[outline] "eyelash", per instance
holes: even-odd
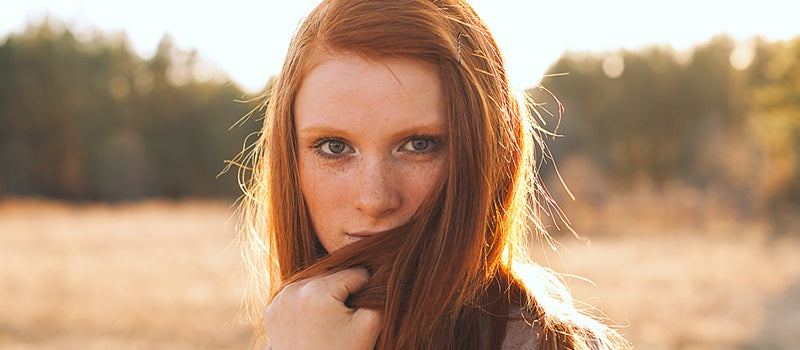
[[[326,160],[338,160],[344,158],[344,153],[338,155],[327,153],[321,150],[322,146],[327,142],[336,141],[344,143],[346,147],[352,148],[347,141],[339,137],[323,136],[316,140],[311,147],[317,155]],[[418,151],[408,151],[417,155],[424,155],[432,153],[438,150],[441,142],[441,138],[437,136],[425,134],[414,134],[403,141],[400,148],[404,148],[405,145],[410,142],[421,139],[430,142],[429,149]]]
[[[432,153],[438,150],[440,145],[441,141],[440,137],[432,135],[426,134],[415,134],[405,139],[401,146],[401,147],[406,145],[406,144],[415,140],[427,140],[430,144],[428,149],[420,151],[414,150],[416,151],[411,151],[420,155],[425,154]]]
[[[324,144],[328,142],[335,141],[341,142],[347,146],[345,147],[351,147],[344,139],[337,137],[323,136],[314,142],[311,147],[317,155],[327,160],[337,160],[342,158],[342,155],[338,155],[327,153],[322,151],[321,148]]]

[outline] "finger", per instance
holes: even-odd
[[[383,326],[382,321],[382,313],[376,310],[361,308],[354,310],[351,320],[352,324],[359,334],[365,335],[364,341],[371,349],[374,345],[381,332]]]
[[[382,327],[382,312],[376,310],[364,308],[359,308],[353,313],[352,320],[359,328],[369,332],[371,335],[374,331],[377,337],[377,334]]]
[[[326,281],[330,286],[331,296],[335,299],[343,303],[352,294],[360,290],[366,284],[369,279],[369,274],[367,269],[358,267],[360,268],[351,268],[337,272],[326,277]]]

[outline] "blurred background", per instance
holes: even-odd
[[[800,8],[787,1],[762,1],[756,4],[672,2],[659,7],[621,0],[608,2],[474,1],[474,5],[493,30],[507,57],[513,81],[533,96],[545,127],[561,136],[547,140],[554,160],[543,157],[542,176],[578,235],[551,219],[551,233],[560,243],[553,248],[544,242],[531,248],[536,260],[562,273],[582,307],[596,306],[639,349],[795,349],[800,342],[800,29],[792,17]],[[242,120],[278,71],[295,26],[317,1],[300,1],[279,5],[239,1],[224,6],[142,1],[135,4],[29,1],[10,4],[0,17],[0,311],[0,349],[239,349],[248,347],[251,331],[240,311],[243,281],[235,238],[236,169],[221,173],[261,123],[259,116]]]

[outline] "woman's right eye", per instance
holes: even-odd
[[[336,158],[341,156],[346,153],[352,153],[353,151],[352,147],[345,142],[341,140],[333,139],[328,139],[326,140],[322,140],[316,143],[314,147],[321,156],[329,158]]]

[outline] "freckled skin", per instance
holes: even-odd
[[[439,79],[432,66],[420,61],[399,58],[371,60],[348,54],[333,54],[324,59],[306,75],[296,96],[294,107],[298,140],[300,185],[309,209],[314,231],[327,251],[334,251],[362,237],[397,227],[410,219],[424,200],[431,195],[442,173],[446,156],[445,108]]]

